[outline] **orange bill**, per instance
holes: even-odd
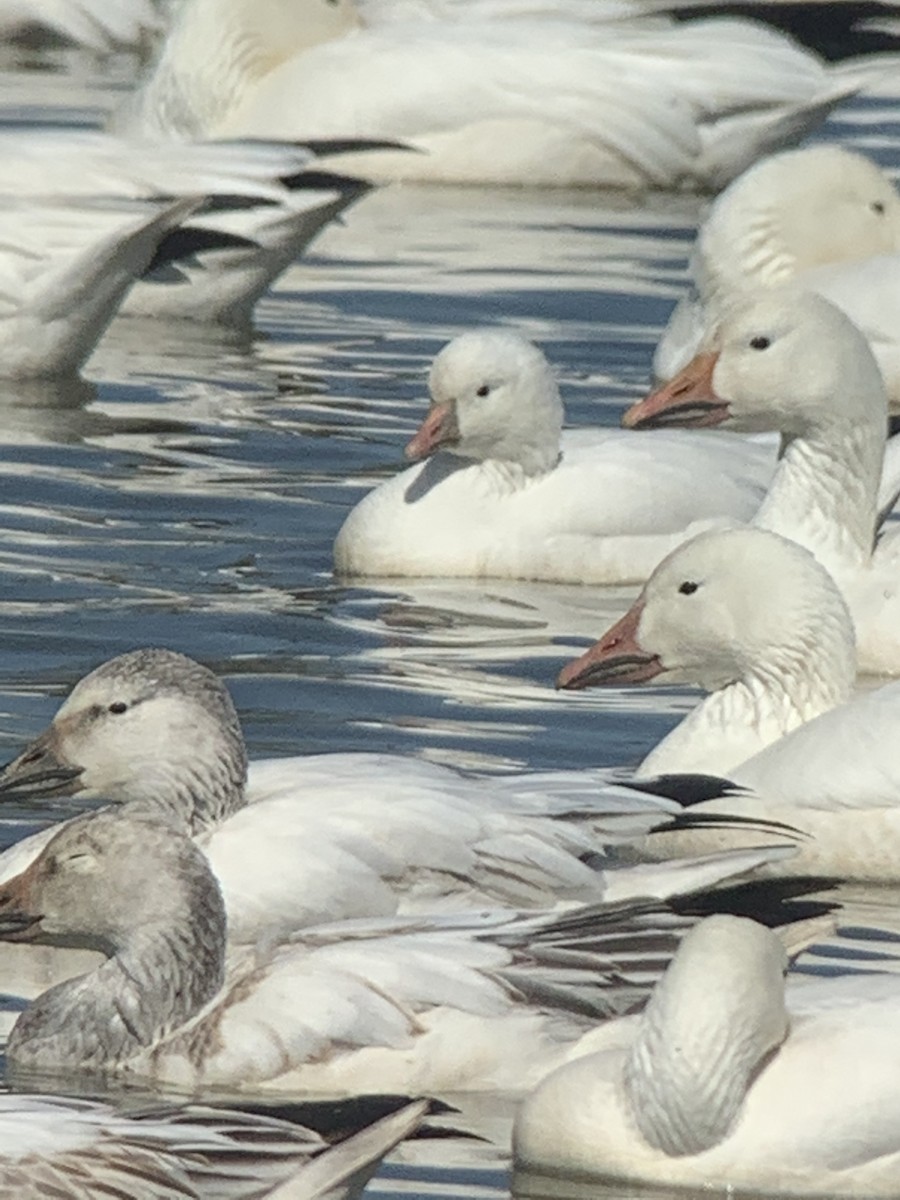
[[[662,673],[665,669],[657,656],[645,651],[638,642],[638,628],[643,609],[643,600],[639,598],[629,611],[596,643],[579,658],[572,661],[560,672],[556,685],[559,689],[578,690],[594,686],[606,686],[643,683]]]
[[[656,389],[630,407],[622,416],[622,425],[627,428],[644,429],[672,426],[707,428],[720,424],[730,416],[728,404],[716,395],[713,384],[713,375],[718,358],[718,352],[707,352],[698,355],[680,372],[667,383]]]
[[[424,421],[415,435],[406,446],[404,452],[406,458],[414,462],[426,458],[443,446],[455,445],[459,438],[459,430],[454,406],[450,403],[432,405]]]

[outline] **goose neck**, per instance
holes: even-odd
[[[660,774],[699,771],[727,776],[736,767],[769,744],[848,698],[855,672],[854,645],[832,645],[825,618],[821,648],[800,641],[773,660],[757,663],[754,672],[711,693],[642,761],[636,776],[646,778]]]
[[[867,565],[873,552],[878,506],[878,490],[884,450],[885,432],[880,423],[846,417],[802,436],[783,437],[780,460],[773,481],[753,523],[784,536],[809,549],[829,570]]]
[[[129,813],[139,818],[147,817],[164,821],[194,836],[210,832],[246,804],[246,764],[245,753],[241,745],[239,754],[230,753],[232,746],[207,762],[201,760],[162,762],[138,773],[123,786],[122,795]]]
[[[11,1068],[38,1070],[73,1070],[102,1073],[119,1067],[160,1042],[195,1015],[221,988],[224,976],[225,942],[225,918],[223,902],[216,886],[208,888],[200,907],[179,921],[168,920],[133,933],[103,965],[86,975],[63,983],[44,993],[21,1015],[10,1036],[6,1051]]]

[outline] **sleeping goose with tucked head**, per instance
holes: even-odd
[[[815,979],[785,986],[786,955],[775,936],[754,922],[730,916],[711,916],[685,936],[677,954],[641,1015],[607,1023],[598,1052],[564,1066],[547,1077],[519,1108],[514,1135],[518,1195],[555,1193],[563,1180],[618,1182],[707,1191],[793,1196],[895,1196],[900,1186],[900,1086],[900,992],[895,975]]]
[[[442,349],[432,364],[429,381],[432,402],[427,417],[406,448],[406,456],[419,464],[376,487],[355,506],[339,531],[334,548],[335,571],[341,575],[393,576],[498,577],[585,583],[642,582],[664,554],[698,528],[725,519],[750,519],[768,483],[774,462],[772,444],[736,437],[721,441],[703,434],[661,433],[651,442],[618,429],[563,430],[563,407],[551,367],[539,348],[518,334],[500,329],[481,329],[462,334]]]

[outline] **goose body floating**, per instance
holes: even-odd
[[[774,467],[774,445],[768,441],[664,433],[651,441],[615,429],[562,430],[564,411],[551,367],[537,346],[509,330],[487,329],[468,332],[451,341],[435,358],[429,378],[432,406],[405,454],[417,464],[372,490],[348,515],[335,541],[334,560],[338,575],[399,576],[498,577],[583,583],[641,582],[672,547],[711,523],[749,519],[757,509]]]
[[[544,1080],[519,1110],[514,1135],[518,1195],[548,1194],[549,1179],[588,1180],[788,1196],[893,1196],[900,1185],[897,1070],[900,1063],[900,993],[896,977],[869,975],[785,983],[786,957],[777,937],[752,921],[724,915],[710,917],[685,936],[676,956],[641,1015],[607,1023],[600,1051],[563,1067]]]
[[[82,816],[60,827],[30,866],[0,886],[0,938],[84,947],[105,955],[102,964],[41,994],[18,1018],[7,1042],[6,1059],[12,1077],[32,1072],[139,1078],[172,1084],[191,1093],[210,1087],[302,1089],[326,1094],[395,1091],[521,1090],[568,1056],[588,1048],[594,1020],[634,1004],[693,918],[661,904],[601,905],[558,918],[545,913],[526,918],[496,910],[442,918],[333,923],[298,933],[285,945],[226,952],[226,912],[220,889],[202,849],[170,824],[128,805]],[[759,863],[761,855],[735,856],[738,873]]]
[[[789,39],[756,23],[734,19],[700,20],[676,27],[667,21],[610,22],[607,6],[577,3],[534,4],[496,0],[473,4],[404,5],[393,0],[292,0],[186,0],[177,15],[154,70],[119,118],[121,128],[147,135],[175,137],[374,138],[399,140],[417,151],[346,157],[346,169],[379,181],[414,179],[450,183],[718,189],[764,153],[795,142],[875,73],[871,68],[828,66]]]

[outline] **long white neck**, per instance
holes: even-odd
[[[635,774],[638,779],[668,773],[695,772],[728,776],[729,772],[771,743],[820,714],[830,710],[849,697],[855,675],[855,647],[845,636],[832,636],[827,615],[823,615],[820,643],[801,642],[755,665],[754,672],[711,693],[643,760]]]
[[[625,1064],[623,1086],[633,1119],[647,1143],[671,1156],[701,1153],[725,1139],[739,1114],[752,1079],[768,1055],[784,1040],[788,1027],[783,985],[784,953],[772,932],[749,921],[727,917],[711,917],[688,934],[644,1011],[638,1033]]]
[[[858,420],[849,415],[833,418],[808,434],[783,440],[781,459],[769,490],[753,522],[804,546],[830,571],[867,566],[873,553],[878,506],[878,490],[881,473],[886,431],[882,418],[863,414]]]

